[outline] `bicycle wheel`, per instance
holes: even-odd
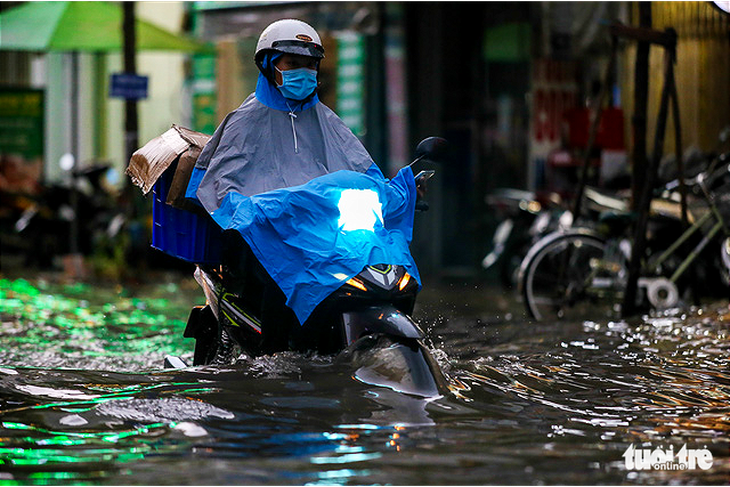
[[[520,283],[524,300],[529,314],[537,320],[556,319],[576,319],[595,316],[606,306],[612,307],[617,301],[618,293],[623,289],[620,279],[625,272],[625,262],[612,263],[606,260],[606,243],[595,235],[584,233],[551,234],[536,244],[528,254],[521,269]]]

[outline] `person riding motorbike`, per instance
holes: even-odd
[[[309,25],[296,19],[284,19],[272,23],[261,33],[253,59],[260,71],[255,92],[225,118],[200,154],[188,186],[187,196],[198,200],[209,214],[217,212],[231,194],[254,196],[274,190],[301,185],[321,176],[343,170],[382,175],[368,152],[357,138],[333,111],[320,102],[317,94],[319,66],[325,54],[319,34]],[[291,333],[301,333],[302,329],[283,292],[254,255],[250,247],[236,230],[226,230],[223,235],[222,263],[228,288],[248,299],[251,305],[258,306],[263,323],[261,348],[265,353],[285,349]],[[418,188],[420,196],[424,188]]]

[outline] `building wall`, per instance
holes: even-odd
[[[139,128],[139,145],[143,144],[170,128],[173,123],[189,127],[190,121],[189,98],[185,81],[185,65],[188,54],[175,52],[151,52],[139,51],[137,55],[137,70],[140,75],[149,76],[148,98],[139,102],[138,106]],[[98,156],[111,162],[122,171],[126,166],[124,135],[124,101],[120,99],[107,99],[105,106],[107,120],[104,132],[100,136],[106,138],[102,151]],[[146,20],[174,33],[181,33],[185,11],[184,2],[164,2],[142,1],[136,3],[136,17]],[[108,84],[109,74],[123,71],[123,58],[121,54],[111,54],[107,56],[104,82]]]
[[[724,14],[712,7],[710,2],[652,2],[652,29],[663,30],[672,26],[678,33],[677,58],[675,72],[680,110],[680,122],[683,148],[695,147],[706,152],[716,148],[719,131],[730,123],[730,15]],[[650,54],[649,89],[649,100],[647,116],[647,150],[650,155],[653,145],[657,117],[664,80],[664,54],[661,48],[652,46]],[[633,108],[633,79],[636,50],[635,45],[628,45],[624,59],[622,84],[624,90],[623,104],[629,114]],[[670,114],[665,137],[664,154],[673,154],[675,150],[674,123]],[[636,24],[638,16],[638,6],[632,4],[632,18]],[[631,141],[631,124],[626,123],[626,140]]]
[[[28,64],[27,75],[15,75],[15,83],[32,85],[46,88],[46,133],[44,178],[50,182],[59,181],[65,176],[57,164],[61,156],[72,151],[72,133],[76,133],[78,147],[77,166],[83,167],[99,161],[110,163],[122,174],[127,164],[124,140],[124,100],[108,98],[108,86],[110,74],[123,71],[123,59],[121,54],[99,54],[81,53],[77,55],[78,63],[79,130],[73,131],[71,125],[72,54],[67,53],[50,53],[41,55],[19,54]],[[149,52],[139,51],[137,57],[137,73],[149,76],[148,98],[138,103],[140,146],[168,129],[172,123],[189,126],[189,99],[185,82],[185,65],[187,54],[174,52]],[[181,33],[184,13],[184,2],[136,2],[136,16],[173,32]]]

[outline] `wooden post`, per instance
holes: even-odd
[[[135,2],[122,2],[123,8],[123,28],[124,48],[123,52],[124,68],[124,72],[128,74],[136,74],[136,41],[135,18]],[[132,153],[138,148],[138,120],[137,101],[128,99],[125,102],[125,141],[126,157],[128,161],[131,157]]]
[[[646,245],[646,231],[653,192],[659,165],[662,155],[668,110],[669,98],[674,75],[673,71],[674,49],[670,47],[665,50],[665,81],[662,91],[656,130],[653,153],[643,181],[644,186],[637,206],[638,218],[635,229],[631,258],[628,271],[628,278],[621,315],[626,316],[635,312],[636,306],[637,283],[641,272],[641,267]],[[676,33],[670,29],[666,32],[674,38],[676,46]]]
[[[672,118],[674,122],[675,134],[675,152],[677,160],[678,178],[681,201],[681,216],[683,228],[688,228],[687,200],[683,159],[682,157],[683,153],[681,136],[681,126],[679,108],[679,102],[675,77],[672,72],[670,80],[670,94],[672,105]],[[676,63],[676,55],[673,56],[672,64]]]
[[[77,175],[79,171],[80,156],[79,151],[79,55],[78,51],[74,51],[70,54],[71,58],[71,71],[72,75],[71,86],[71,119],[70,123],[71,127],[70,131],[71,135],[71,152],[74,158],[74,164],[70,172],[71,178],[70,203],[73,213],[73,217],[70,222],[69,243],[69,253],[72,259],[76,259],[79,252],[79,214],[77,184]]]
[[[640,198],[641,191],[644,186],[645,174],[647,164],[646,147],[648,88],[650,40],[639,40],[637,48],[634,78],[634,112],[632,118],[633,148],[632,153],[632,207],[635,211]],[[652,24],[651,2],[639,2],[639,28],[650,29]]]

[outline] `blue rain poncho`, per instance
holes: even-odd
[[[280,189],[249,197],[236,192],[228,193],[212,216],[221,228],[237,230],[251,248],[256,257],[286,296],[288,304],[302,324],[320,302],[368,265],[382,264],[403,265],[420,285],[420,276],[409,250],[412,234],[416,195],[415,181],[410,167],[404,168],[389,182],[375,166],[365,174],[343,170],[319,177],[303,185]]]
[[[299,322],[303,323],[321,301],[368,265],[382,264],[403,265],[420,284],[420,276],[408,248],[412,237],[416,190],[412,171],[405,167],[391,182],[385,178],[361,143],[340,119],[315,96],[301,103],[285,99],[275,87],[260,74],[256,92],[225,118],[199,156],[186,192],[187,197],[200,203],[224,230],[234,229],[240,233],[262,265],[284,293]]]

